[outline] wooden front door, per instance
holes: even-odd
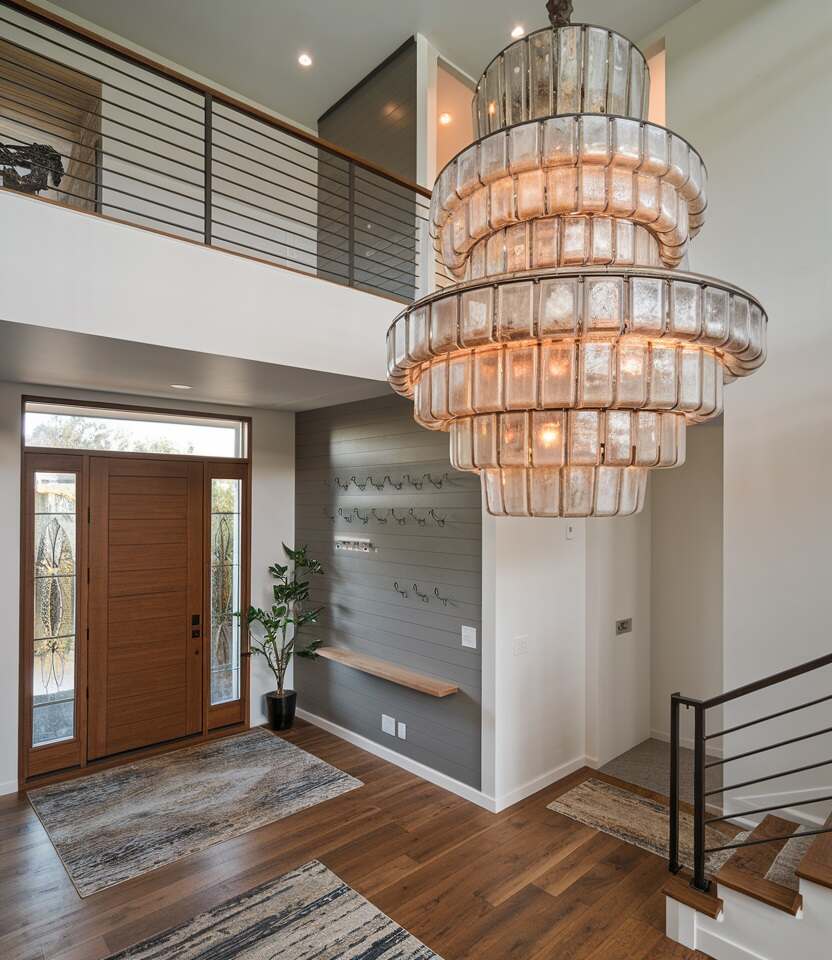
[[[204,466],[201,462],[91,456],[90,460],[89,527],[88,760],[203,732],[203,558]]]

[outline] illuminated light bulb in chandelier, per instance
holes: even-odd
[[[678,270],[690,243],[704,225],[708,174],[700,155],[684,138],[646,120],[650,72],[639,48],[614,31],[570,22],[570,0],[548,0],[551,28],[532,32],[506,47],[489,65],[477,86],[472,109],[477,140],[451,160],[437,178],[431,201],[431,224],[438,254],[458,283],[423,298],[396,318],[388,333],[388,377],[395,391],[414,400],[414,418],[425,428],[449,432],[452,466],[481,475],[488,512],[501,516],[624,516],[643,507],[649,470],[683,464],[687,426],[721,415],[724,384],[750,374],[765,361],[767,316],[755,298],[730,284]]]

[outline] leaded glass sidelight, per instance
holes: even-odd
[[[216,705],[238,700],[240,696],[240,621],[234,614],[241,609],[241,539],[242,481],[238,479],[211,479],[211,562],[210,595],[211,687],[211,704]]]
[[[75,727],[75,662],[77,626],[76,600],[77,588],[77,540],[76,531],[77,509],[77,479],[74,473],[34,472],[34,536],[33,685],[32,746],[39,746],[73,738]]]

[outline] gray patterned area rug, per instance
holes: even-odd
[[[603,781],[589,779],[563,794],[546,808],[664,858],[669,855],[669,815],[668,806]],[[693,817],[683,810],[679,812],[679,856],[682,863],[688,866],[693,864]],[[707,864],[709,870],[716,873],[733,854],[733,849],[708,855]],[[726,834],[706,826],[706,846],[716,847],[733,841]],[[737,833],[734,839],[740,841],[748,837],[749,833]]]
[[[256,730],[146,759],[79,779],[29,791],[29,799],[81,897],[146,873],[219,842],[263,826],[363,785],[360,781],[265,730]]]
[[[442,960],[437,955],[380,911],[318,861],[312,861],[275,881],[271,881],[198,916],[192,920],[114,955],[109,960],[273,960],[388,960]]]

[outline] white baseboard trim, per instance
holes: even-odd
[[[497,800],[474,788],[363,736],[299,707],[296,711],[298,717],[370,753],[396,765],[434,784],[478,805],[493,813],[497,812]]]
[[[497,798],[495,812],[499,812],[519,802],[580,769],[585,766],[590,766],[586,757],[580,756],[541,775],[516,788],[505,795]]]
[[[584,766],[590,765],[585,757],[576,758],[549,771],[498,798],[489,795],[397,752],[362,735],[349,730],[327,719],[311,713],[298,707],[296,713],[298,717],[368,752],[400,767],[493,813],[498,813],[565,777]]]
[[[9,780],[11,781],[0,782],[0,795],[5,795],[19,792],[18,780]]]
[[[658,740],[662,742],[670,743],[670,734],[664,731],[651,730],[650,735],[651,739]],[[680,745],[685,749],[694,750],[694,739],[680,736]],[[709,745],[707,748],[707,754],[718,758],[722,758],[723,752],[721,748],[716,748],[715,746]]]

